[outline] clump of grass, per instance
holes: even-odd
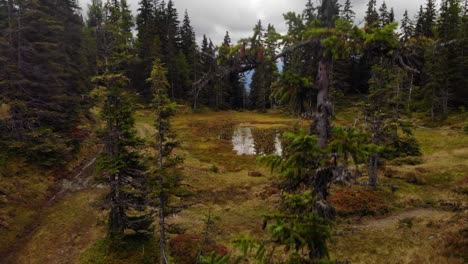
[[[211,168],[210,169],[211,172],[215,173],[219,173],[220,170],[218,166],[214,164],[213,164]]]

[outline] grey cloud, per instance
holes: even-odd
[[[181,20],[186,9],[191,19],[192,25],[196,32],[199,43],[204,33],[216,44],[220,44],[224,37],[226,31],[229,31],[231,37],[234,42],[241,38],[249,36],[256,23],[260,18],[265,26],[269,23],[274,25],[279,32],[284,32],[286,28],[283,18],[283,14],[290,11],[301,12],[305,6],[306,0],[173,0],[179,12]],[[388,8],[394,7],[397,20],[400,20],[405,9],[407,8],[412,17],[417,13],[420,5],[425,3],[427,0],[386,0]],[[353,0],[354,10],[357,14],[356,23],[362,22],[368,0]],[[138,7],[139,0],[127,0],[135,14]],[[79,0],[84,10],[86,10],[86,6],[91,0]],[[378,5],[382,4],[382,0],[378,0]],[[313,0],[317,4],[320,0]]]

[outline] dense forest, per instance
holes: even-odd
[[[8,263],[386,263],[462,263],[468,260],[467,228],[468,114],[468,0],[427,0],[417,14],[404,13],[402,21],[396,21],[395,10],[383,1],[369,0],[363,21],[357,21],[352,0],[305,1],[302,13],[283,11],[287,32],[277,32],[275,25],[259,20],[252,28],[252,34],[234,42],[227,31],[223,43],[215,43],[205,34],[199,44],[188,11],[177,10],[173,1],[140,0],[135,15],[126,0],[92,0],[85,15],[76,0],[0,0],[0,226],[0,257]],[[340,248],[354,231],[345,225],[358,225],[361,221],[422,208],[443,214],[447,222],[432,220],[424,225],[424,232],[435,232],[436,259],[411,256],[404,260],[373,253],[358,257],[339,253],[342,247],[364,252],[352,239]],[[80,250],[72,259],[55,252],[42,259],[31,253],[20,255],[34,238],[52,215],[60,224],[77,222],[75,227],[56,231],[73,236]],[[230,140],[237,136],[254,140],[243,155],[234,155]],[[245,199],[251,203],[262,201],[255,209],[225,205],[228,200]],[[399,218],[401,234],[419,223],[415,216]],[[55,209],[64,201],[72,208],[59,218]],[[362,238],[370,241],[383,235],[381,231]],[[81,229],[95,235],[72,235]],[[430,174],[434,164],[439,165],[437,175]],[[227,183],[245,179],[235,188]],[[444,229],[450,230],[451,237],[441,237]],[[233,210],[239,212],[237,217],[227,217]],[[233,227],[226,231],[218,225],[229,225]],[[260,185],[264,189],[251,196]],[[47,259],[55,254],[62,259]],[[414,242],[422,237],[406,238]],[[379,248],[378,241],[371,248]]]

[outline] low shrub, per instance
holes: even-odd
[[[211,168],[210,169],[211,172],[215,173],[219,173],[219,171],[220,171],[218,166],[213,164]]]
[[[332,205],[334,206],[338,214],[339,215],[344,216],[357,215],[361,216],[372,215],[380,215],[388,213],[391,209],[384,197],[391,194],[388,194],[383,191],[377,190],[373,190],[360,187],[362,188],[340,188],[332,195],[330,200]]]
[[[444,240],[444,255],[451,257],[460,258],[464,260],[465,264],[468,259],[468,228],[464,228],[456,232],[450,232],[445,235]]]
[[[182,234],[176,236],[170,240],[169,244],[171,251],[171,255],[174,259],[175,263],[182,264],[193,264],[197,263],[197,258],[202,246],[203,240],[204,240],[200,235],[190,234]],[[204,255],[209,255],[214,252],[217,255],[224,256],[228,254],[228,251],[226,247],[217,244],[211,240],[207,240],[203,246],[203,251]]]

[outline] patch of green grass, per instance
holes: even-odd
[[[350,226],[343,228],[345,234],[334,239],[331,244],[331,252],[332,257],[342,260],[348,260],[352,263],[455,263],[462,263],[464,259],[445,254],[447,250],[445,241],[447,232],[455,231],[460,229],[460,225],[463,222],[459,216],[451,217],[452,213],[442,212],[434,212],[429,215],[417,215],[411,218],[411,228],[401,228],[398,221],[394,224],[368,227],[364,225],[360,226]]]
[[[415,129],[415,134],[416,138],[420,144],[423,154],[426,155],[432,154],[441,151],[446,151],[453,150],[461,148],[468,148],[468,137],[461,132],[448,129],[440,128],[426,129],[420,128]]]
[[[81,263],[86,264],[126,264],[130,263],[139,264],[149,264],[156,263],[159,257],[158,253],[159,251],[159,247],[158,243],[153,236],[147,236],[135,234],[136,235],[127,235],[123,238],[119,240],[103,239],[96,242],[82,254]]]
[[[16,241],[20,237],[25,233],[30,226],[34,224],[35,219],[39,213],[38,210],[47,198],[50,193],[50,189],[54,183],[53,178],[47,176],[49,172],[44,171],[31,165],[26,164],[22,161],[18,160],[10,160],[0,167],[0,192],[3,196],[0,201],[0,255],[10,248]]]

